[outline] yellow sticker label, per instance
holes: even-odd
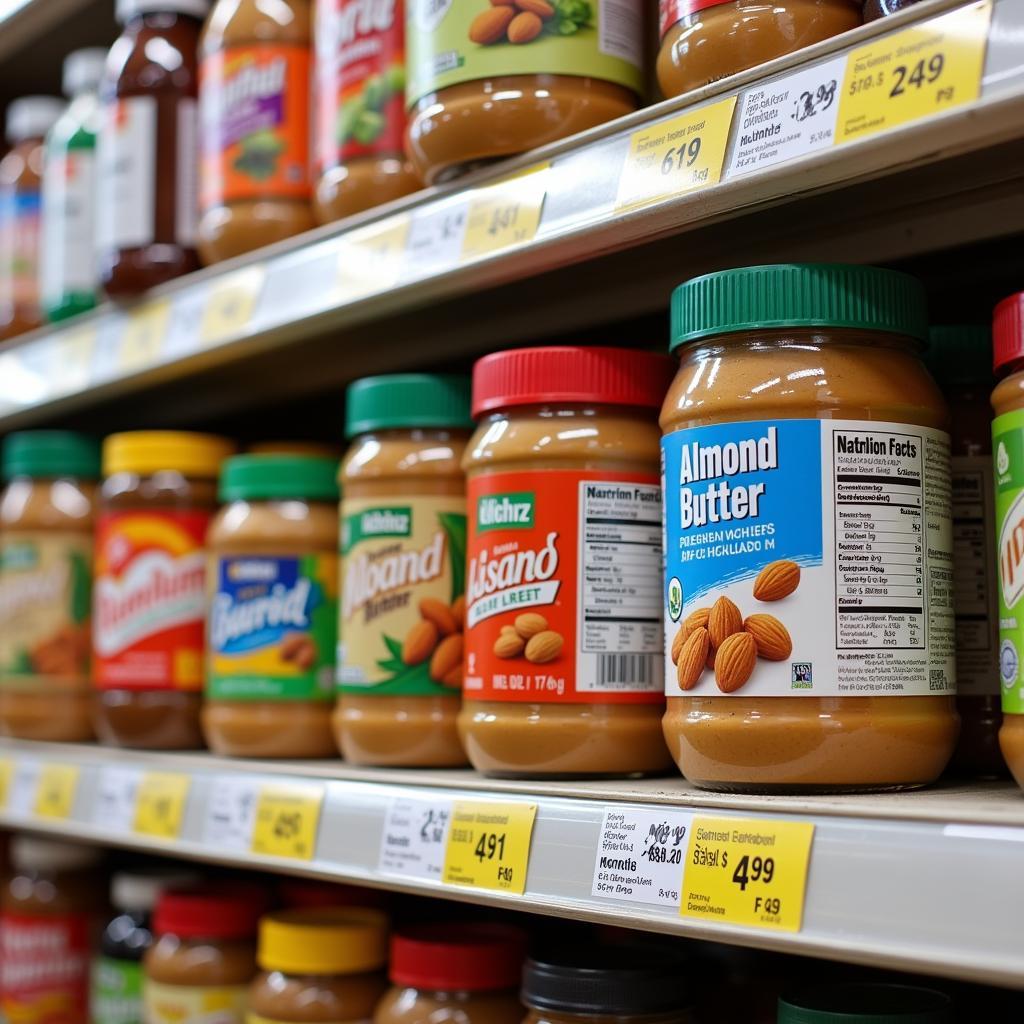
[[[461,257],[465,261],[528,243],[537,235],[546,196],[546,172],[550,165],[544,164],[525,170],[520,174],[475,191],[471,198]]]
[[[354,301],[366,295],[390,289],[397,283],[405,259],[405,248],[411,219],[405,214],[347,233],[339,240],[338,274],[339,288],[342,301]]]
[[[189,776],[176,773],[146,772],[140,781],[137,789],[134,825],[134,832],[159,838],[174,839],[180,834],[186,801],[190,786]]]
[[[532,833],[538,805],[531,803],[456,801],[453,808],[442,877],[446,884],[475,888],[499,890],[523,894],[525,887]]]
[[[629,150],[619,184],[616,210],[640,207],[712,185],[720,181],[736,100],[733,96],[721,101],[638,130],[631,135]]]
[[[171,304],[168,297],[145,302],[131,310],[127,317],[120,341],[118,360],[119,369],[123,372],[133,372],[142,370],[158,363],[168,328]]]
[[[200,342],[205,345],[211,345],[239,334],[248,325],[260,295],[267,272],[263,265],[255,265],[227,275],[212,282],[205,304],[200,329]]]
[[[49,818],[66,819],[71,815],[80,770],[77,766],[62,764],[44,764],[41,768],[37,785],[34,810],[36,815]]]
[[[53,373],[58,389],[62,392],[72,392],[84,389],[89,385],[97,335],[97,329],[93,327],[85,327],[64,331],[55,338]]]
[[[991,0],[985,0],[875,40],[850,53],[847,62],[835,137],[837,143],[868,137],[897,126],[957,107],[977,99],[979,95],[991,14]]]
[[[11,782],[14,772],[14,763],[10,759],[4,758],[0,760],[0,808],[6,807],[10,790]]]
[[[800,930],[814,827],[813,823],[733,818],[714,818],[697,816],[692,824],[682,887],[681,916],[706,921],[796,932]]]
[[[253,853],[291,859],[310,860],[314,857],[319,818],[324,794],[323,787],[314,785],[273,784],[262,787],[258,796],[251,849]]]

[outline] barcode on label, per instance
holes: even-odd
[[[600,687],[613,687],[619,685],[631,688],[645,685],[652,680],[656,665],[660,663],[659,656],[643,654],[630,653],[626,654],[602,654],[597,657],[597,682]]]
[[[624,60],[638,67],[642,66],[643,48],[641,5],[634,0],[600,0],[598,24],[599,28],[599,49],[602,54]]]

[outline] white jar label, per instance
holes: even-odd
[[[41,290],[44,306],[58,305],[62,298],[72,293],[92,295],[98,290],[99,284],[94,245],[96,199],[96,157],[93,149],[71,149],[48,155],[42,184],[42,217]]]
[[[106,103],[103,108],[101,129],[98,138],[99,188],[97,235],[100,251],[139,248],[152,244],[155,237],[157,118],[157,100],[153,97],[129,97]]]

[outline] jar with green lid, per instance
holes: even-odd
[[[68,431],[35,431],[10,434],[3,440],[2,473],[6,485],[0,497],[0,726],[5,734],[29,739],[58,741],[80,741],[92,739],[90,656],[94,505],[100,470],[100,447],[96,439]]]
[[[461,376],[401,374],[360,379],[347,391],[346,436],[350,443],[340,470],[342,574],[338,666],[339,698],[334,718],[335,735],[344,757],[355,764],[416,767],[455,767],[467,762],[456,728],[462,685],[466,535],[465,488],[461,459],[472,428],[469,379]]]
[[[705,788],[759,792],[893,789],[928,784],[943,771],[958,737],[955,686],[949,412],[921,357],[927,331],[924,289],[907,275],[869,267],[794,264],[737,269],[699,277],[678,287],[672,301],[672,344],[681,364],[662,411],[666,531],[665,603],[667,704],[663,732],[686,778]]]
[[[954,1024],[953,1002],[948,995],[935,990],[902,984],[853,982],[824,987],[779,998],[777,1024]]]
[[[222,507],[211,524],[207,538],[210,597],[207,626],[206,701],[202,716],[205,741],[214,752],[237,756],[296,758],[328,757],[336,754],[330,721],[333,702],[337,612],[337,460],[325,457],[269,454],[235,456],[224,463],[218,492]]]

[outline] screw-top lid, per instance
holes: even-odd
[[[123,25],[133,18],[146,14],[155,13],[176,13],[190,15],[200,19],[205,19],[210,10],[211,0],[117,0],[115,10],[116,20]]]
[[[35,870],[45,872],[55,872],[81,870],[95,866],[101,862],[103,854],[99,848],[22,836],[18,836],[12,839],[10,846],[10,857],[12,865],[18,870]]]
[[[952,1024],[954,1019],[951,999],[943,993],[930,989],[898,984],[876,983],[849,983],[824,987],[779,999],[777,1024]]]
[[[116,908],[126,911],[151,911],[155,906],[162,891],[171,888],[181,888],[196,884],[199,876],[194,872],[170,868],[163,871],[156,870],[141,872],[119,872],[114,874],[111,880],[111,902]]]
[[[993,365],[997,372],[1024,358],[1024,291],[1008,296],[996,305],[993,316]]]
[[[508,925],[480,923],[450,923],[408,927],[392,937],[389,975],[394,984],[441,991],[490,991],[514,988],[519,985],[527,944],[525,932]]]
[[[62,88],[65,95],[72,97],[84,92],[97,91],[103,75],[107,56],[107,49],[97,47],[80,49],[72,52],[65,58],[62,75]]]
[[[227,460],[224,464],[220,480],[219,497],[222,502],[252,500],[301,499],[337,502],[339,495],[337,480],[338,460],[313,456],[265,455],[240,455]]]
[[[40,95],[32,95],[15,100],[8,107],[6,117],[6,137],[11,144],[16,144],[29,139],[42,139],[60,116],[65,108],[65,102],[55,97]]]
[[[260,923],[257,962],[263,970],[295,974],[338,975],[361,973],[381,969],[387,960],[387,916],[379,911],[368,908],[321,908],[286,911],[265,916]]]
[[[473,372],[473,413],[474,417],[506,407],[555,403],[578,404],[607,404],[660,409],[673,375],[672,363],[661,354],[606,347],[551,346],[498,352],[476,361]]]
[[[6,480],[18,476],[47,479],[71,477],[93,480],[100,478],[100,444],[95,438],[69,431],[25,431],[11,434],[4,438],[0,458],[0,471]]]
[[[266,894],[258,886],[245,883],[208,884],[168,889],[158,897],[153,917],[153,930],[155,934],[173,934],[185,938],[230,939],[247,939],[255,936],[259,919],[268,904]]]
[[[216,436],[197,433],[173,431],[140,431],[109,435],[103,443],[103,475],[125,472],[147,475],[161,471],[176,471],[188,476],[213,479],[218,477],[222,462],[235,452],[235,447],[229,440]]]
[[[748,330],[808,327],[846,328],[901,334],[924,340],[927,332],[926,294],[920,282],[906,274],[874,267],[837,264],[780,264],[735,269],[705,275],[687,281],[674,290],[671,306],[671,349],[702,338]]]
[[[382,429],[442,428],[469,429],[473,426],[469,409],[470,383],[468,378],[460,375],[437,375],[407,373],[364,378],[349,385],[346,394],[345,437],[351,438],[359,434]]]
[[[521,998],[528,1007],[556,1012],[605,1016],[640,1016],[683,1011],[693,1002],[684,963],[681,959],[653,949],[603,948],[594,949],[578,948],[550,960],[529,959],[524,968]]]
[[[931,327],[929,333],[929,346],[925,354],[925,362],[938,381],[944,384],[977,385],[981,384],[990,385],[992,378],[992,340],[990,327],[982,325],[942,325]]]

